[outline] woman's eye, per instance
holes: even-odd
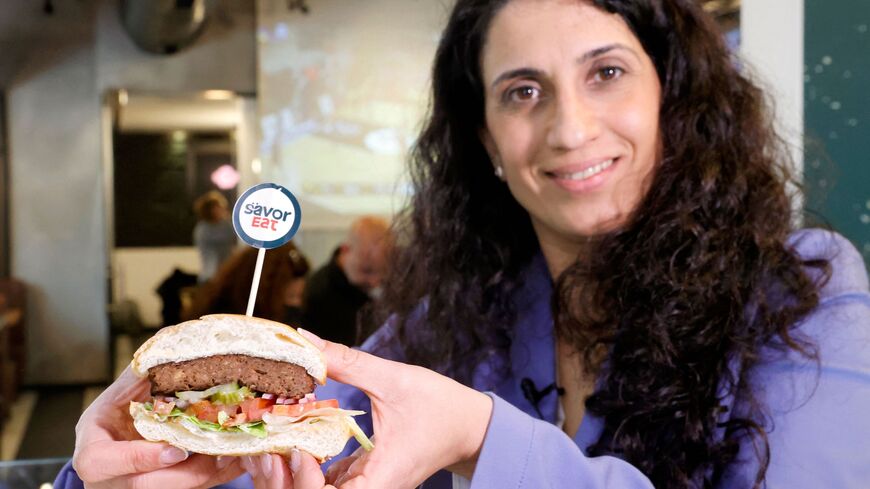
[[[594,77],[594,81],[599,82],[604,82],[615,79],[619,77],[624,73],[624,69],[614,66],[608,66],[599,69],[595,72]]]
[[[535,87],[531,86],[522,86],[508,91],[507,96],[508,100],[514,102],[522,102],[532,100],[536,98],[540,95],[539,89]]]

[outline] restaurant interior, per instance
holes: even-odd
[[[407,201],[412,189],[403,165],[428,105],[429,67],[452,0],[185,0],[6,0],[0,4],[0,297],[0,427],[0,488],[46,488],[73,453],[77,417],[130,362],[134,350],[167,323],[161,287],[176,274],[194,278],[202,266],[191,236],[196,223],[193,202],[208,191],[217,191],[232,204],[245,189],[262,182],[276,182],[290,189],[301,203],[305,219],[294,241],[315,269],[327,262],[359,215],[394,216]],[[870,4],[843,0],[704,0],[705,8],[716,16],[737,62],[770,89],[777,119],[805,182],[804,200],[794,203],[848,237],[870,262],[870,176],[863,158],[870,150],[859,132],[870,120],[870,100],[863,89],[869,82]]]

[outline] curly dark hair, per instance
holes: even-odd
[[[238,250],[225,261],[211,280],[200,287],[195,293],[191,304],[182,313],[182,319],[186,320],[198,318],[207,314],[221,313],[244,314],[246,311],[259,249],[246,246]],[[264,258],[255,306],[255,313],[257,317],[278,321],[285,321],[285,293],[287,285],[293,280],[306,277],[310,269],[309,261],[299,250],[292,241],[281,246],[266,251]]]
[[[803,267],[828,268],[824,261],[804,262],[787,243],[793,214],[786,186],[790,159],[783,141],[775,134],[762,91],[737,70],[717,28],[695,0],[591,0],[597,8],[620,15],[640,41],[656,68],[662,87],[660,122],[663,151],[646,194],[622,228],[594,238],[584,256],[557,278],[553,300],[556,336],[584,354],[576,360],[600,375],[597,390],[586,400],[586,409],[605,420],[603,435],[589,450],[591,454],[617,454],[643,471],[657,488],[713,487],[737,455],[741,438],[752,437],[759,449],[760,465],[754,487],[762,486],[769,458],[762,415],[720,423],[723,398],[737,393],[754,404],[745,373],[758,361],[759,347],[773,340],[816,359],[815,347],[791,331],[817,304],[819,284],[812,281]],[[394,315],[408,361],[434,368],[469,384],[473,367],[497,350],[507,351],[516,312],[511,300],[519,285],[521,271],[539,250],[529,216],[492,172],[492,164],[478,136],[484,122],[484,92],[480,71],[480,55],[490,21],[509,0],[457,0],[433,62],[433,100],[429,117],[411,156],[411,170],[416,193],[396,227],[406,245],[398,251],[382,304],[382,313]],[[408,325],[416,319],[421,301],[426,301],[424,338]],[[717,429],[725,430],[724,440],[715,436]]]

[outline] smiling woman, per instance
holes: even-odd
[[[291,457],[290,469],[273,457],[245,468],[255,476],[255,486],[301,489],[371,487],[443,489],[470,484],[471,488],[700,489],[863,487],[870,476],[864,446],[870,434],[870,314],[870,293],[860,254],[834,232],[791,229],[792,210],[786,190],[788,157],[766,113],[763,93],[737,70],[716,26],[695,0],[457,0],[434,59],[431,111],[410,161],[415,190],[410,207],[399,221],[399,243],[380,304],[385,323],[358,351],[305,335],[325,354],[332,379],[317,395],[372,414],[359,423],[375,432],[377,447],[337,461],[324,476],[310,457]],[[86,444],[76,464],[100,464],[122,440]],[[82,438],[98,435],[101,427],[82,424]],[[157,467],[140,477],[156,480],[164,470]],[[194,487],[196,469],[182,472]]]
[[[582,240],[622,225],[645,193],[649,175],[656,162],[660,143],[658,120],[661,88],[654,64],[624,21],[617,15],[604,12],[590,5],[552,2],[513,1],[493,21],[482,51],[481,68],[485,92],[485,123],[481,136],[493,163],[501,168],[512,194],[529,214],[544,255],[555,277],[576,259]]]

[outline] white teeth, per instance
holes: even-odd
[[[613,159],[609,159],[599,164],[579,172],[571,173],[566,173],[556,174],[560,178],[575,180],[586,180],[610,167],[613,163]]]

